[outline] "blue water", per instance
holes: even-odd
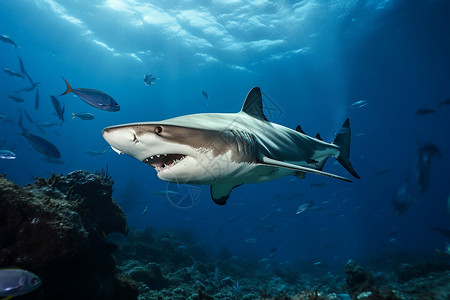
[[[0,33],[10,36],[20,47],[16,51],[12,45],[0,42],[0,67],[19,71],[18,54],[34,81],[40,81],[40,109],[34,110],[34,91],[20,94],[26,99],[23,104],[7,99],[7,94],[27,86],[29,82],[0,73],[0,112],[17,123],[20,108],[25,108],[36,122],[56,122],[49,94],[58,95],[65,91],[64,76],[73,87],[98,89],[112,96],[121,106],[120,112],[108,112],[95,109],[71,94],[57,97],[67,106],[64,125],[45,129],[45,136],[25,119],[24,124],[30,132],[48,139],[59,148],[64,163],[60,165],[46,163],[21,134],[17,126],[0,121],[0,142],[4,140],[3,149],[14,149],[17,160],[0,160],[0,170],[19,185],[29,183],[36,177],[49,177],[53,172],[64,174],[77,169],[96,171],[107,167],[114,180],[114,197],[124,210],[130,227],[179,228],[189,230],[213,258],[225,245],[237,256],[250,255],[264,259],[271,248],[277,248],[272,260],[294,264],[299,262],[324,271],[339,268],[350,258],[370,257],[385,252],[408,251],[436,255],[434,248],[443,249],[448,239],[429,227],[450,228],[450,216],[448,211],[450,154],[450,105],[444,105],[434,114],[420,117],[415,111],[424,107],[436,109],[439,101],[450,98],[450,2],[445,0],[297,1],[170,1],[112,0],[108,1],[2,0],[0,4]],[[203,112],[239,112],[247,92],[258,85],[265,94],[266,113],[271,121],[294,129],[299,123],[307,134],[314,136],[319,131],[324,141],[331,141],[345,119],[350,118],[352,128],[351,161],[362,179],[349,183],[309,174],[305,180],[287,178],[265,183],[243,185],[233,190],[226,206],[217,206],[210,198],[209,186],[174,186],[158,179],[153,169],[131,157],[119,156],[112,151],[94,157],[84,151],[110,148],[100,134],[104,127],[123,123],[161,120],[180,115]],[[423,195],[417,192],[411,179],[415,200],[405,214],[397,217],[391,203],[392,196],[408,177],[414,178],[418,144],[432,143],[438,146],[444,157],[432,161],[429,187]],[[351,176],[330,158],[323,170],[345,176]],[[96,116],[91,122],[71,118],[71,112],[90,112]],[[145,86],[142,76],[148,72],[159,78],[154,86]],[[298,204],[312,200],[314,205],[304,213],[296,215]],[[369,104],[360,108],[350,108],[351,103],[364,99]],[[177,189],[175,197],[161,195],[161,191]],[[209,101],[201,94],[202,89],[209,94]],[[323,187],[310,186],[317,183],[325,183]],[[376,174],[384,170],[390,171],[382,175]]]

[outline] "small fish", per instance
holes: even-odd
[[[312,264],[314,265],[321,265],[322,263],[322,261],[318,261],[314,263]]]
[[[21,108],[20,112],[21,110],[22,114],[23,112],[25,116],[28,121],[32,124],[34,124],[34,121],[33,120],[29,114],[26,110],[27,109]]]
[[[202,95],[204,96],[206,100],[209,100],[209,96],[206,91],[202,90],[201,91]]]
[[[92,120],[94,119],[94,115],[90,113],[77,113],[79,114],[72,113],[73,117],[71,118],[74,119],[76,117],[80,118],[82,120]]]
[[[39,108],[39,90],[37,87],[36,91],[35,100],[35,110],[38,110]]]
[[[68,94],[68,93],[72,92],[84,101],[90,105],[96,108],[103,110],[112,112],[120,110],[120,106],[112,97],[101,91],[95,90],[94,89],[80,88],[73,89],[65,79],[63,76],[63,79],[68,87],[65,92],[60,95]]]
[[[0,35],[0,40],[6,43],[7,43],[11,44],[15,46],[15,50],[16,49],[19,47],[9,36],[5,35]]]
[[[152,74],[147,73],[144,77],[143,82],[144,80],[145,85],[149,86],[150,85],[154,85],[159,78],[153,77]]]
[[[392,169],[386,169],[378,171],[374,174],[378,176],[386,174],[392,171],[390,170]]]
[[[270,249],[270,250],[268,254],[269,258],[270,257],[274,256],[276,251],[277,251],[277,248],[274,248]]]
[[[20,73],[17,72],[9,69],[7,68],[3,68],[3,71],[7,74],[13,77],[16,77],[24,79],[26,77]]]
[[[15,93],[28,92],[32,91],[34,89],[41,84],[38,82],[36,82],[31,85],[31,86],[20,89],[21,90],[14,91]]]
[[[23,98],[15,96],[13,96],[9,94],[8,93],[8,98],[14,100],[15,102],[22,103],[25,101]]]
[[[447,100],[441,101],[439,103],[438,109],[439,108],[444,105],[450,105],[450,98],[445,99]]]
[[[56,113],[58,117],[61,121],[62,122],[64,122],[64,107],[61,107],[61,105],[58,99],[53,95],[51,95],[51,100]]]
[[[142,213],[142,216],[145,216],[148,210],[148,207],[146,206]]]
[[[11,296],[17,296],[26,294],[31,292],[37,289],[41,284],[40,278],[36,275],[26,270],[20,269],[13,268],[9,269],[0,269],[0,296],[4,296],[8,297],[7,299]]]
[[[22,127],[23,131],[22,135],[26,138],[34,149],[39,152],[47,156],[54,158],[60,158],[61,156],[59,150],[56,148],[57,147],[47,140],[41,137],[28,133],[25,129],[21,124],[21,121],[19,121],[19,126]]]
[[[351,108],[361,108],[367,105],[368,103],[368,102],[364,100],[359,100],[361,101],[357,101],[350,105]]]
[[[300,214],[304,212],[310,208],[313,204],[313,202],[311,201],[307,202],[305,202],[299,205],[296,211],[296,214]]]
[[[9,120],[9,117],[1,113],[0,114],[0,119],[3,120]]]
[[[399,216],[403,215],[409,208],[414,201],[414,198],[411,192],[410,187],[409,180],[408,180],[400,186],[396,191],[393,196],[391,201],[396,215]]]
[[[160,190],[162,191],[157,191],[156,190],[155,195],[162,195],[170,197],[172,196],[179,195],[180,193],[175,191],[169,190]]]
[[[109,148],[102,150],[89,150],[91,149],[84,150],[84,152],[90,155],[91,155],[95,156],[104,154],[105,152],[109,150]]]
[[[58,124],[54,122],[43,122],[45,123],[41,123],[40,126],[46,128],[50,127],[55,126]]]
[[[436,111],[437,110],[434,110],[426,108],[422,108],[415,111],[416,115],[424,116],[432,114],[437,114]]]
[[[246,240],[245,238],[245,243],[257,243],[260,241],[256,238],[247,238]]]
[[[29,81],[31,85],[34,85],[34,83],[30,76],[27,72],[25,68],[22,60],[20,56],[18,56],[20,66],[21,70],[21,73],[28,78]],[[37,84],[39,84],[38,82]]]
[[[0,159],[11,160],[17,159],[16,158],[16,154],[13,152],[9,150],[0,150]]]

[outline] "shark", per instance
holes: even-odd
[[[249,92],[240,111],[236,113],[204,113],[179,116],[161,121],[123,124],[104,128],[102,134],[113,150],[119,154],[127,154],[152,167],[156,170],[158,178],[167,182],[204,185],[210,185],[211,196],[216,204],[225,205],[233,189],[245,183],[255,183],[273,180],[293,175],[301,179],[308,173],[317,174],[351,182],[351,180],[339,175],[326,172],[322,170],[327,159],[332,155],[354,178],[360,178],[349,160],[351,132],[349,119],[347,118],[331,143],[324,142],[320,136],[313,137],[306,135],[299,125],[296,130],[268,121],[263,110],[263,101],[260,87],[254,87]]]

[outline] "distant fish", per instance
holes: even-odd
[[[5,299],[10,299],[10,297],[15,296],[23,295],[31,292],[37,289],[41,284],[40,278],[36,275],[26,270],[15,268],[9,269],[0,269],[0,296],[4,296],[8,298]]]
[[[201,91],[202,95],[204,96],[206,100],[209,100],[209,96],[206,91],[202,90]]]
[[[414,199],[410,190],[410,186],[408,181],[407,181],[398,188],[394,194],[392,198],[392,204],[394,208],[394,211],[397,216],[401,216],[402,215],[408,210],[412,203],[413,203]]]
[[[320,182],[316,183],[310,183],[310,186],[313,187],[321,187],[325,186],[325,183],[323,182]]]
[[[268,256],[270,257],[274,256],[276,251],[277,251],[277,248],[273,248],[269,250],[271,251],[268,252]]]
[[[374,174],[378,176],[386,174],[392,171],[390,170],[392,169],[385,169],[378,171]]]
[[[450,105],[450,98],[445,99],[447,100],[441,101],[439,103],[438,109],[439,108],[444,105]]]
[[[78,114],[72,113],[73,117],[71,118],[74,119],[76,117],[80,118],[82,120],[93,120],[95,118],[93,114],[89,113],[76,113]]]
[[[61,121],[62,122],[64,122],[64,114],[65,106],[61,107],[61,104],[59,100],[53,95],[49,96],[51,97],[52,104],[58,117]]]
[[[367,105],[369,103],[365,100],[359,100],[361,101],[357,101],[351,104],[350,107],[353,108],[361,108]]]
[[[148,207],[146,206],[142,213],[142,216],[145,216],[148,210]]]
[[[0,113],[0,120],[9,120],[9,117],[4,114]]]
[[[35,97],[35,110],[38,110],[39,108],[39,90],[37,87]]]
[[[296,211],[296,214],[300,214],[304,212],[310,208],[313,204],[313,202],[311,201],[307,202],[305,202],[299,205]]]
[[[17,159],[16,158],[16,154],[13,152],[9,150],[0,150],[0,159],[11,160]]]
[[[28,78],[29,81],[32,86],[35,84],[28,73],[27,72],[25,68],[22,60],[20,56],[18,56],[20,66],[21,70],[21,73]]]
[[[72,92],[84,101],[90,105],[96,108],[103,110],[112,112],[120,110],[120,106],[112,97],[101,91],[95,90],[94,89],[80,88],[73,89],[65,79],[63,76],[63,79],[68,87],[65,92],[60,95],[68,94],[68,93]]]
[[[95,156],[101,155],[105,153],[105,152],[109,150],[109,148],[105,148],[107,149],[99,150],[89,150],[91,149],[84,150],[84,152],[90,155]]]
[[[15,93],[28,92],[32,91],[34,89],[41,83],[38,82],[36,82],[31,85],[31,86],[20,89],[21,90],[14,91]]]
[[[416,110],[415,114],[417,115],[424,116],[432,114],[437,114],[436,111],[437,110],[434,110],[426,108],[422,108],[417,110]]]
[[[169,190],[159,190],[161,191],[157,191],[156,190],[155,195],[162,195],[170,197],[173,196],[179,195],[180,193],[175,191]]]
[[[439,227],[430,226],[430,229],[439,233],[443,236],[447,238],[450,238],[450,229]]]
[[[0,40],[6,43],[8,43],[14,45],[15,49],[17,49],[19,47],[9,36],[5,35],[0,35]]]
[[[143,82],[144,80],[145,85],[149,86],[150,85],[154,85],[159,78],[153,77],[152,74],[147,73],[144,77]]]
[[[3,71],[7,74],[13,77],[16,77],[24,79],[25,77],[25,76],[18,72],[11,70],[7,68],[3,68]]]
[[[58,124],[54,122],[43,122],[45,123],[41,123],[40,126],[46,128],[50,127],[55,126]]]
[[[27,111],[26,109],[22,108],[21,110],[25,115],[26,119],[32,124],[34,124],[34,121]]]
[[[245,238],[245,243],[257,243],[260,241],[256,238],[247,238],[246,240]]]
[[[25,100],[22,98],[17,96],[13,96],[9,94],[8,93],[8,98],[13,100],[14,101],[18,103],[23,103]]]
[[[438,158],[442,158],[442,154],[437,146],[433,144],[429,143],[420,147],[417,155],[416,164],[416,180],[417,188],[420,193],[424,193],[428,187],[430,177],[431,165],[432,158],[436,157]]]

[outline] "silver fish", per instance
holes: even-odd
[[[16,154],[13,152],[9,150],[0,150],[0,159],[11,160],[17,159],[16,158]]]
[[[23,79],[26,77],[20,73],[17,72],[9,69],[7,68],[3,68],[3,71],[7,74],[13,77],[18,77]]]
[[[313,204],[313,202],[311,201],[307,202],[305,202],[299,205],[296,211],[296,214],[300,214],[304,212],[310,208]]]
[[[14,296],[23,295],[31,292],[37,289],[41,284],[40,278],[36,275],[26,270],[20,269],[0,269],[0,296]]]
[[[6,43],[9,43],[15,46],[15,50],[16,49],[19,47],[9,36],[5,35],[0,35],[0,40]]]

